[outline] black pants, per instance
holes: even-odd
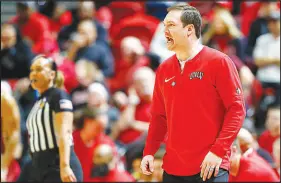
[[[200,177],[200,173],[196,174],[197,175],[187,176],[177,176],[171,175],[164,171],[163,176],[163,182],[173,182],[177,181],[184,182],[204,182],[202,178]],[[212,176],[210,179],[206,179],[205,182],[228,182],[228,180],[229,174],[227,170],[221,169],[220,169],[217,177]]]
[[[54,150],[49,150],[32,154],[32,160],[25,165],[18,180],[18,182],[27,182],[25,181],[32,182],[34,181],[47,182],[51,181],[56,182],[62,182],[61,178],[60,177],[60,166],[59,153],[58,149],[52,149]],[[70,162],[70,166],[75,175],[78,182],[82,182],[83,180],[83,175],[82,168],[80,162],[75,153],[73,147],[71,147]]]

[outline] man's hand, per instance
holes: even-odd
[[[222,162],[222,158],[219,157],[214,154],[215,153],[209,152],[205,157],[200,167],[201,167],[201,172],[200,176],[205,182],[206,178],[209,179],[210,179],[212,175],[214,170],[215,170],[214,176],[217,176],[219,171],[219,168]]]
[[[71,168],[69,167],[71,166],[64,166],[66,167],[61,167],[60,172],[61,180],[64,182],[75,182],[77,181],[75,176]]]
[[[154,169],[154,157],[151,155],[147,155],[144,157],[143,158],[141,162],[141,167],[140,167],[142,171],[143,174],[147,175],[151,175],[153,173]]]

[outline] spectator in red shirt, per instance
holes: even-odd
[[[93,164],[91,160],[92,160],[94,156],[94,152],[98,145],[105,144],[107,144],[114,149],[115,154],[117,157],[117,153],[113,142],[109,137],[104,134],[104,129],[106,125],[104,122],[103,117],[95,113],[91,110],[85,110],[83,114],[82,120],[83,122],[83,126],[82,128],[77,130],[73,133],[74,143],[75,144],[74,149],[82,165],[84,181],[86,181],[86,182],[91,180],[91,170],[93,167],[92,163]]]
[[[162,63],[157,70],[153,98],[151,108],[151,116],[147,138],[145,145],[141,167],[144,174],[150,175],[153,171],[153,156],[163,141],[167,136],[166,147],[166,152],[163,162],[163,181],[204,181],[206,180],[214,182],[219,181],[228,181],[228,176],[230,149],[231,145],[240,129],[245,117],[245,110],[244,99],[238,73],[233,62],[228,56],[221,52],[200,44],[201,28],[201,16],[197,9],[191,6],[177,4],[168,9],[168,13],[164,21],[167,44],[168,49],[177,53]]]
[[[253,149],[249,149],[244,153],[241,152],[237,143],[235,143],[232,148],[232,151],[230,159],[231,164],[230,165],[230,171],[229,182],[278,182],[280,181],[274,171],[266,161],[258,155],[257,154]]]
[[[147,133],[149,124],[150,114],[151,101],[153,92],[153,85],[155,78],[155,73],[148,67],[141,67],[133,74],[132,83],[132,88],[129,89],[129,103],[126,108],[121,114],[119,119],[112,128],[111,138],[117,139],[117,143],[122,147],[126,149],[126,154],[127,170],[131,170],[132,163],[136,156],[141,156],[144,146],[145,140]]]
[[[239,148],[240,148],[242,154],[246,152],[247,151],[252,148],[257,154],[270,164],[273,168],[275,167],[273,159],[269,153],[265,150],[259,147],[258,143],[254,139],[252,135],[249,131],[244,128],[241,128],[237,136],[237,140],[239,144]]]
[[[155,78],[155,74],[150,68],[146,67],[140,67],[133,75],[132,81],[133,83],[132,87],[129,92],[129,98],[130,102],[125,111],[123,111],[119,120],[112,129],[113,131],[111,135],[113,139],[117,138],[120,142],[124,144],[128,144],[132,143],[142,136],[143,132],[147,132],[148,128],[148,122],[150,118],[150,113],[149,113],[153,91],[153,85]],[[133,101],[135,97],[138,101]]]
[[[17,5],[17,12],[18,16],[14,18],[11,22],[16,23],[19,27],[21,35],[27,40],[29,41],[32,46],[32,48],[33,52],[37,54],[42,53],[47,53],[57,51],[59,50],[58,45],[55,39],[52,37],[50,29],[49,22],[47,17],[35,11],[31,4],[30,3],[32,2],[18,2]]]
[[[118,90],[122,90],[126,91],[131,83],[132,76],[135,71],[139,68],[143,66],[147,66],[149,63],[148,57],[144,56],[145,52],[144,48],[139,39],[135,37],[130,36],[122,39],[121,44],[121,53],[122,57],[121,60],[117,60],[116,62],[115,75],[111,78],[107,80],[108,85],[112,93]]]
[[[273,105],[268,108],[268,110],[265,125],[266,125],[266,129],[260,136],[258,140],[260,147],[264,148],[266,150],[272,155],[273,149],[273,145],[274,141],[280,137],[280,107],[279,105],[275,106]]]
[[[278,176],[280,179],[280,137],[274,141],[273,146],[273,155],[275,162],[275,169]]]
[[[47,1],[42,5],[39,4],[39,12],[48,17],[49,24],[52,35],[56,40],[57,38],[58,32],[65,26],[66,26],[72,23],[72,15],[70,11],[68,10],[66,10],[66,6],[63,3],[55,1],[56,0],[51,0]]]
[[[135,179],[125,170],[123,170],[119,167],[118,166],[116,157],[114,155],[114,150],[110,145],[104,144],[100,144],[95,149],[92,162],[93,162],[93,166],[91,172],[91,178],[88,180],[91,182],[135,182]]]

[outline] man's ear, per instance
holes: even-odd
[[[193,25],[187,25],[186,27],[187,31],[187,35],[188,37],[192,34],[193,28],[192,29]]]

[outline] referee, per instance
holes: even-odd
[[[63,85],[63,79],[62,74],[58,73],[56,64],[53,60],[42,55],[35,57],[30,70],[30,76],[31,86],[38,91],[40,95],[29,114],[26,122],[29,135],[29,143],[32,161],[30,166],[25,167],[29,169],[22,172],[28,172],[29,176],[27,181],[58,181],[69,182],[82,181],[83,177],[81,165],[74,151],[73,147],[72,130],[73,120],[72,103],[68,95],[62,90],[58,88],[58,84]]]

